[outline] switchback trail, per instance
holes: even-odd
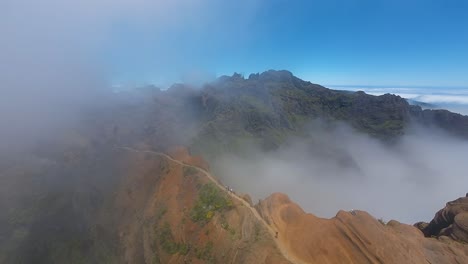
[[[140,150],[129,147],[120,147],[118,148],[133,152],[142,153],[148,153],[164,157],[169,160],[183,166],[195,169],[203,174],[212,182],[219,188],[229,195],[229,196],[238,201],[248,208],[257,219],[259,221],[266,227],[276,244],[281,253],[286,259],[292,263],[297,264],[301,264],[306,263],[289,254],[287,248],[283,245],[279,239],[275,238],[276,233],[273,229],[260,215],[256,209],[252,206],[245,200],[231,192],[226,191],[225,187],[216,180],[209,172],[202,168],[192,165],[183,162],[173,158],[165,153],[152,151],[148,150]]]

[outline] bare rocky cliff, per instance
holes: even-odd
[[[451,263],[468,263],[468,245],[449,239],[426,238],[421,231],[412,226],[393,221],[386,224],[379,221],[364,211],[354,211],[350,212],[340,211],[334,218],[328,219],[319,218],[311,214],[305,213],[298,205],[293,202],[284,194],[276,193],[259,203],[257,207],[261,214],[278,232],[278,236],[288,248],[288,250],[306,263]]]

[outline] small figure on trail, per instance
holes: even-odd
[[[276,238],[278,238],[278,232],[276,230],[275,237]]]

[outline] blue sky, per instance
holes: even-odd
[[[288,69],[298,76],[316,83],[331,85],[393,85],[468,86],[468,1],[398,1],[363,0],[293,1],[275,0],[241,1],[234,3],[220,3],[208,0],[190,4],[182,3],[166,10],[171,14],[162,18],[147,13],[141,16],[146,18],[137,20],[132,16],[124,16],[114,20],[109,30],[102,54],[110,77],[116,82],[146,82],[163,83],[198,76],[218,76],[223,74],[260,72],[269,69]]]
[[[20,77],[26,67],[32,73],[39,62],[42,71],[46,68],[52,73],[77,65],[114,84],[138,84],[149,83],[168,85],[176,81],[194,81],[208,79],[224,74],[261,72],[270,69],[287,69],[303,79],[326,85],[347,85],[468,87],[468,1],[456,0],[319,0],[302,1],[284,0],[244,0],[230,1],[208,0],[91,0],[69,1],[45,0],[5,0],[0,2],[0,52],[5,69],[13,67]]]

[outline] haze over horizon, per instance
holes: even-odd
[[[111,58],[114,80],[126,80],[156,82],[160,81],[157,72],[167,70],[160,67],[161,57],[165,65],[176,65],[182,72],[174,79],[184,79],[191,75],[217,76],[237,72],[246,74],[273,69],[287,69],[303,79],[322,84],[332,83],[362,85],[411,85],[466,86],[468,82],[466,75],[468,54],[465,48],[468,44],[468,31],[465,26],[468,22],[465,15],[468,5],[462,1],[270,1],[259,1],[231,4],[215,4],[204,1],[207,5],[197,11],[203,12],[203,19],[190,16],[183,19],[193,25],[181,28],[176,20],[161,32],[159,28],[138,29],[131,23],[126,23],[124,27],[116,29],[111,36],[114,41],[107,54]]]
[[[398,95],[406,99],[413,104],[420,104],[423,108],[430,109],[444,109],[464,115],[468,115],[468,87],[442,87],[420,86],[389,86],[355,85],[325,85],[326,87],[338,90],[363,91],[369,94],[378,96],[389,93]]]
[[[0,264],[113,263],[250,263],[261,264],[308,263],[468,263],[468,193],[468,162],[468,0],[233,0],[0,0]]]
[[[42,134],[49,136],[76,120],[86,106],[103,104],[102,93],[113,84],[134,86],[145,83],[169,85],[175,82],[202,83],[221,75],[238,72],[246,75],[270,69],[286,69],[302,79],[337,89],[364,90],[371,94],[392,93],[468,115],[468,88],[453,88],[468,86],[468,30],[467,3],[463,1],[307,1],[259,0],[230,3],[207,0],[198,1],[182,0],[168,2],[143,0],[65,2],[50,0],[40,2],[8,0],[0,4],[0,35],[5,41],[0,42],[0,88],[3,93],[0,99],[0,121],[5,124],[0,132],[2,143],[9,147],[14,142],[31,140]]]
[[[38,58],[43,62],[52,61],[64,52],[72,53],[79,57],[80,62],[98,68],[104,79],[113,84],[141,84],[145,83],[168,84],[179,81],[196,81],[235,72],[247,74],[272,69],[286,69],[303,79],[322,84],[363,85],[395,85],[468,86],[468,52],[468,34],[466,13],[468,5],[465,1],[350,1],[304,1],[262,0],[221,3],[211,0],[196,1],[182,0],[168,2],[162,1],[81,1],[77,3],[57,3],[53,0],[43,1],[39,4],[29,1],[8,1],[2,3],[0,29],[6,41],[2,43],[0,51],[8,63],[10,56],[23,50],[27,43],[36,43],[36,47],[28,47],[28,54],[34,56],[43,53],[48,55]],[[15,61],[20,65],[26,61]]]

